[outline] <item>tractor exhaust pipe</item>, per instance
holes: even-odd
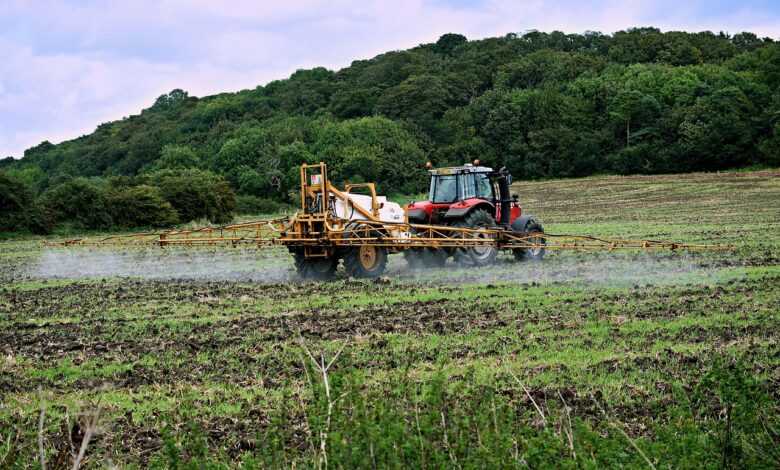
[[[500,207],[500,225],[505,226],[509,226],[511,213],[511,204],[512,200],[509,187],[511,183],[509,173],[505,167],[502,167],[497,173],[496,181],[499,187]]]

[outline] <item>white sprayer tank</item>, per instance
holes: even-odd
[[[336,216],[343,219],[352,220],[366,220],[365,216],[352,206],[353,204],[362,208],[370,213],[372,209],[372,196],[356,194],[347,194],[351,203],[348,203],[336,197],[335,206]],[[404,222],[404,209],[398,204],[387,200],[386,196],[377,196],[376,199],[379,206],[379,219],[383,222],[390,222],[399,223]]]

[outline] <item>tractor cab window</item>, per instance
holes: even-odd
[[[491,200],[494,198],[492,185],[489,178],[488,174],[484,173],[478,173],[474,175],[476,180],[476,197],[482,199]]]
[[[450,203],[457,200],[457,180],[455,175],[436,175],[431,178],[431,182],[429,200],[435,203]]]
[[[476,197],[476,188],[473,173],[465,173],[460,175],[461,181],[460,187],[461,191],[461,199],[464,200]]]

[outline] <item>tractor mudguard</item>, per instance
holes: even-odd
[[[467,214],[476,209],[482,209],[492,215],[495,214],[495,209],[493,205],[482,200],[475,200],[479,202],[473,203],[474,199],[464,201],[460,204],[457,204],[461,207],[451,206],[444,215],[444,220],[460,219],[464,218]]]
[[[451,208],[445,213],[444,218],[447,219],[451,219],[462,218],[473,208],[469,207],[465,207],[463,208]]]
[[[511,225],[511,227],[514,232],[527,233],[527,227],[534,223],[538,224],[538,225],[543,231],[542,224],[534,216],[529,214],[517,218]]]

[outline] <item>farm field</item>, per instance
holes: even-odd
[[[325,284],[296,281],[291,260],[284,250],[223,249],[43,248],[38,237],[0,242],[0,467],[37,467],[41,447],[49,469],[67,467],[88,432],[95,430],[84,455],[87,467],[118,466],[377,467],[585,467],[674,468],[731,467],[778,468],[780,459],[780,172],[773,171],[633,177],[599,177],[514,184],[525,210],[541,217],[547,232],[733,244],[734,251],[683,253],[551,253],[543,263],[516,263],[504,254],[493,268],[459,269],[451,262],[442,270],[408,271],[400,254],[392,256],[387,276],[373,281],[343,279]]]

